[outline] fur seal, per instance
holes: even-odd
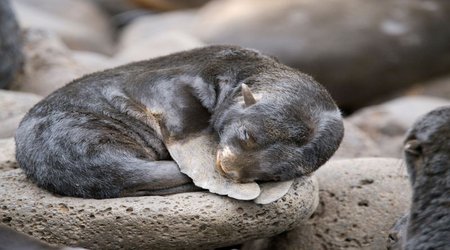
[[[283,181],[310,174],[329,159],[337,149],[343,137],[343,124],[340,112],[327,91],[309,76],[280,63],[275,59],[253,50],[232,46],[210,46],[134,63],[88,75],[74,81],[56,91],[34,106],[23,119],[16,133],[16,159],[26,174],[40,186],[61,195],[98,198],[175,193],[193,189],[192,180],[182,173],[167,151],[166,145],[185,141],[202,133],[212,133],[218,138],[217,169],[225,176],[237,182],[260,181]]]
[[[401,218],[396,224],[390,234],[388,245],[390,249],[406,249],[410,250],[427,249],[450,249],[450,105],[433,110],[417,120],[407,134],[404,146],[404,154],[411,185],[413,190],[411,206],[409,214]]]
[[[0,3],[0,89],[6,89],[10,85],[16,74],[21,68],[23,63],[22,44],[20,36],[20,29],[10,4],[9,0],[2,0]]]

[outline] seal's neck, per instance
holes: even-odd
[[[449,244],[450,234],[450,170],[447,168],[446,172],[437,173],[420,178],[417,178],[413,186],[413,198],[408,222],[407,237],[407,245],[406,249],[444,249]],[[445,162],[438,162],[442,164],[449,164]]]

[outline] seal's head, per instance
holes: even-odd
[[[441,175],[447,172],[450,172],[450,165],[448,164],[450,161],[450,106],[439,108],[428,113],[418,120],[416,122],[408,133],[404,145],[404,154],[411,183],[414,187],[419,176],[426,176]]]
[[[324,143],[323,138],[319,135],[328,124],[322,122],[328,119],[325,112],[319,111],[324,114],[323,121],[315,120],[316,114],[309,109],[299,104],[303,97],[293,94],[268,94],[264,96],[253,95],[246,84],[242,84],[241,90],[243,99],[241,103],[228,111],[223,129],[219,133],[220,141],[217,155],[216,168],[226,177],[239,182],[262,181],[280,181],[292,179],[312,172],[328,160],[337,148],[342,138],[342,124],[340,113],[333,111],[337,116],[332,118],[336,121],[337,127],[336,132],[328,143]]]

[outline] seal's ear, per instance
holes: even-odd
[[[241,88],[243,97],[244,99],[245,106],[248,107],[256,103],[256,101],[248,86],[246,84],[242,84]]]

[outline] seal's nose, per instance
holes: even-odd
[[[216,157],[216,168],[221,175],[229,179],[237,181],[239,179],[239,175],[236,170],[231,170],[225,166],[223,164],[223,158],[225,157],[222,150],[218,150]]]

